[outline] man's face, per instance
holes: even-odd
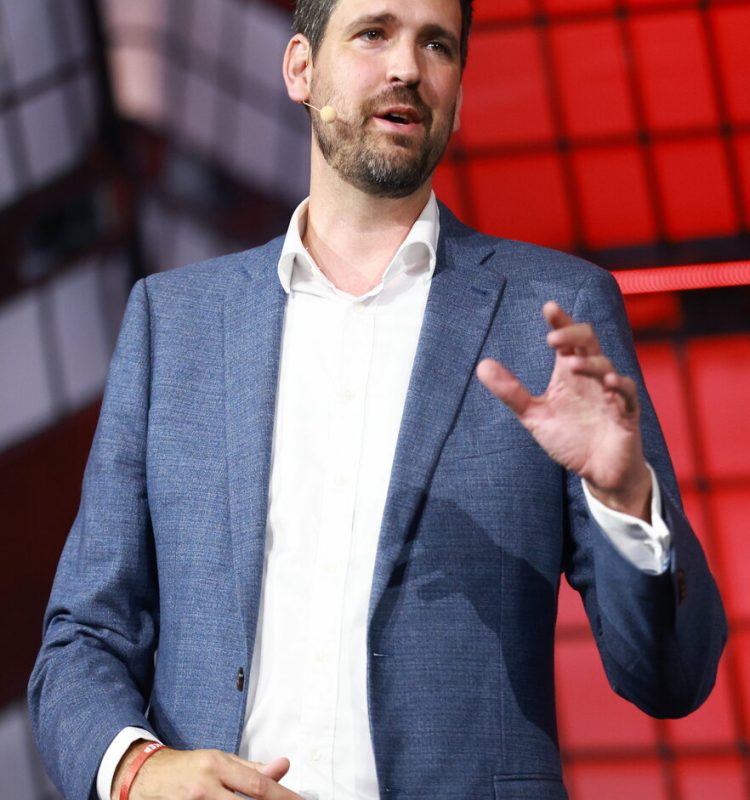
[[[339,0],[316,58],[311,82],[311,101],[314,106],[333,105],[339,120],[327,126],[315,112],[311,118],[317,144],[325,160],[349,183],[372,195],[395,198],[408,196],[425,184],[441,159],[457,120],[461,74],[459,45],[461,30],[461,11],[457,0]]]

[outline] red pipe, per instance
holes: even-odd
[[[624,295],[644,294],[746,285],[750,285],[750,261],[727,263],[705,264],[614,271],[613,274]]]

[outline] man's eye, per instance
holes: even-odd
[[[366,41],[377,41],[383,37],[382,31],[375,29],[371,29],[364,31],[360,34],[360,38],[364,39]]]
[[[435,52],[446,55],[451,55],[451,51],[449,47],[444,43],[440,41],[430,41],[426,43],[426,48]]]

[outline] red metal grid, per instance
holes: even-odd
[[[639,751],[657,746],[657,732],[655,722],[630,703],[617,696],[608,685],[593,639],[558,639],[556,651],[558,708],[560,713],[560,734],[565,748],[575,750],[624,748]]]
[[[615,0],[542,0],[542,5],[546,13],[553,15],[572,15],[581,13],[600,12],[607,12],[611,13],[615,7]]]
[[[679,331],[684,319],[684,312],[678,295],[673,292],[663,292],[659,293],[629,295],[625,297],[626,310],[631,327],[636,334],[642,330]]]
[[[554,67],[554,74],[561,100],[566,133],[572,137],[591,137],[633,134],[636,128],[634,111],[628,87],[626,59],[616,20],[602,19],[588,22],[552,25],[550,29],[550,41]]]
[[[657,234],[643,159],[637,147],[632,146],[581,149],[573,153],[572,161],[583,221],[584,240],[589,247],[595,249],[627,244],[645,243],[654,240]]]
[[[702,707],[687,717],[677,720],[670,720],[665,723],[670,745],[683,752],[688,748],[714,749],[718,746],[724,746],[730,751],[737,741],[732,707],[733,699],[727,665],[724,661],[721,667],[714,691]]]
[[[641,11],[648,11],[654,9],[661,9],[665,7],[680,7],[695,8],[696,4],[696,0],[624,0],[624,5],[636,12]]]
[[[566,767],[565,774],[571,790],[571,800],[668,800],[662,764],[656,759],[627,760],[623,761],[605,761],[575,762]]]
[[[738,234],[738,223],[737,212],[733,200],[725,151],[719,139],[706,137],[692,140],[661,141],[654,144],[656,169],[665,216],[665,222],[669,238],[676,240],[731,235]]]
[[[739,683],[744,689],[740,696],[734,697],[734,702],[740,705],[740,710],[743,715],[745,720],[750,720],[750,688],[750,631],[746,628],[733,634],[730,640],[730,646],[736,661]],[[750,791],[748,795],[750,798]]]
[[[638,354],[645,381],[661,424],[678,479],[682,481],[693,481],[696,477],[696,470],[690,440],[690,431],[688,413],[685,403],[682,379],[675,349],[669,341],[668,342],[643,343],[638,346]]]
[[[648,126],[655,131],[681,130],[686,128],[718,125],[718,117],[716,103],[711,82],[709,56],[699,12],[695,10],[633,16],[630,26],[636,68]]]
[[[704,494],[700,489],[690,486],[681,486],[680,491],[686,516],[690,522],[703,548],[713,574],[717,574],[717,567],[720,567],[713,543],[709,541],[709,528],[708,511]]]
[[[528,144],[536,142],[552,143],[554,132],[541,55],[541,45],[537,33],[529,27],[502,31],[477,31],[472,40],[471,54],[464,77],[464,95],[462,141],[466,146],[477,147],[496,145]]]
[[[748,84],[750,73],[750,6],[745,4],[722,6],[717,5],[710,10],[709,17],[716,40],[718,61],[725,90],[725,99],[731,120],[737,123],[750,122],[750,90]]]
[[[514,20],[532,17],[534,12],[534,3],[530,0],[504,0],[500,3],[495,0],[475,0],[475,20],[478,26],[486,22],[492,22]]]
[[[750,397],[750,334],[692,340],[688,345],[689,378],[698,418],[698,432],[704,461],[702,468],[710,480],[745,479],[750,475],[750,426],[746,400]],[[746,586],[742,589],[750,597]]]
[[[476,223],[479,228],[492,234],[560,247],[569,244],[572,238],[570,212],[559,159],[552,153],[535,156],[522,156],[515,158],[471,159],[466,169],[472,196],[476,209]]]
[[[750,518],[750,476],[739,485],[714,489],[710,494],[709,503],[722,556],[723,594],[728,616],[750,620],[750,558],[747,557],[748,525]],[[736,446],[743,454],[747,453],[750,430],[746,427],[744,431],[738,431],[736,438]]]
[[[694,756],[678,760],[676,764],[677,783],[680,800],[740,800],[747,798],[741,758],[735,756]]]
[[[737,177],[740,188],[743,208],[743,221],[745,228],[750,228],[750,134],[738,134],[733,137],[732,144],[739,173]]]
[[[570,587],[564,577],[561,581],[558,599],[558,610],[557,623],[564,637],[570,634],[579,635],[587,632],[590,637],[590,630],[588,622],[580,595]]]
[[[461,189],[459,184],[462,172],[450,158],[443,160],[433,176],[433,188],[438,198],[443,202],[460,218],[466,218]]]

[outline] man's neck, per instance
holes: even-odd
[[[361,296],[379,284],[385,271],[429,200],[431,189],[429,182],[412,195],[397,199],[374,197],[344,182],[329,170],[325,176],[317,175],[314,167],[306,229],[303,239],[305,245],[322,271],[337,288],[355,296]]]

